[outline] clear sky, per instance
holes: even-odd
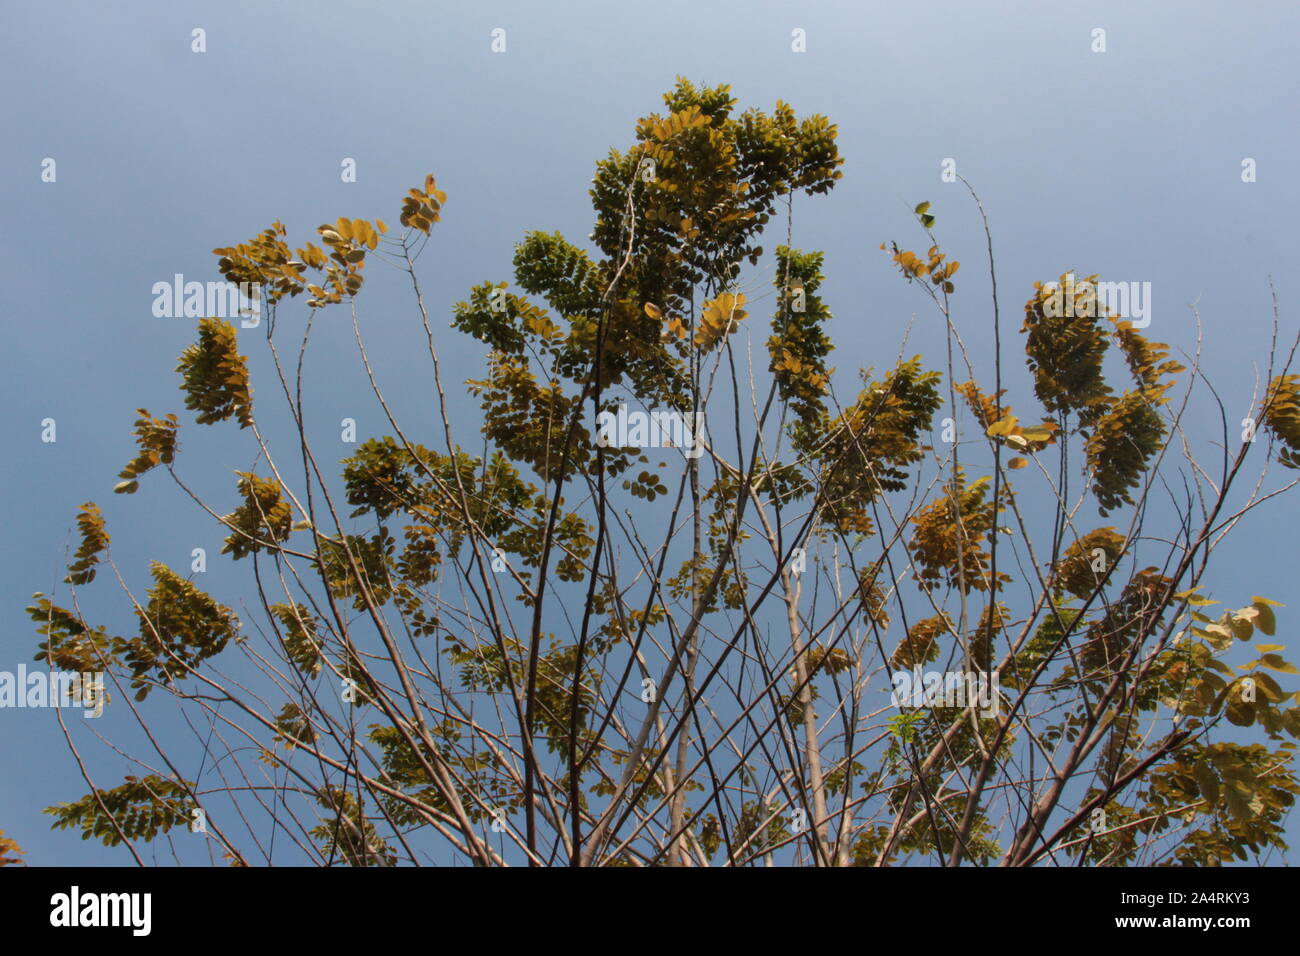
[[[338,215],[396,220],[401,196],[431,171],[450,198],[420,266],[435,320],[481,281],[508,279],[512,246],[528,229],[558,230],[583,245],[592,223],[587,191],[595,160],[630,143],[635,118],[656,109],[678,74],[700,84],[730,83],[741,108],[771,109],[778,98],[839,124],[844,179],[829,197],[797,201],[796,246],[823,251],[839,373],[892,363],[913,311],[933,319],[878,247],[892,238],[916,244],[911,207],[929,199],[947,250],[969,270],[956,319],[980,330],[987,312],[980,222],[962,186],[940,183],[940,161],[950,156],[979,192],[992,222],[1006,328],[1013,333],[1032,284],[1070,270],[1153,284],[1151,337],[1188,349],[1194,342],[1191,302],[1201,311],[1207,374],[1244,415],[1270,333],[1270,274],[1277,287],[1284,328],[1296,328],[1300,127],[1296,122],[1300,7],[1293,3],[1080,3],[650,2],[134,2],[6,2],[0,6],[0,317],[4,359],[3,572],[0,576],[0,671],[30,662],[38,639],[23,606],[62,578],[77,506],[93,498],[105,509],[116,561],[142,590],[149,557],[186,567],[192,547],[220,550],[218,529],[160,478],[133,497],[110,494],[118,472],[132,456],[135,409],[183,413],[174,359],[194,337],[192,320],[153,317],[151,286],[175,275],[218,280],[212,248],[243,241],[280,218],[295,242]],[[129,861],[127,855],[50,829],[41,808],[87,791],[51,711],[0,711],[0,824],[38,864]],[[1300,531],[1291,499],[1243,528],[1221,554],[1214,592],[1237,607],[1255,593],[1300,605],[1295,564],[1274,552]],[[400,287],[390,283],[365,300],[368,341],[389,393],[407,419],[432,426],[433,389],[409,352],[414,318]],[[342,313],[314,347],[320,422],[354,416],[365,436],[382,432]],[[230,500],[229,468],[248,467],[240,442],[182,426],[182,473],[211,501]],[[203,586],[229,604],[245,571],[216,560]],[[447,329],[440,346],[458,368],[475,369],[483,349]],[[108,786],[132,768],[91,741],[87,760]],[[918,319],[912,350],[929,354],[940,340],[935,323]],[[117,616],[98,617],[115,633],[130,627],[119,598]],[[477,404],[455,393],[454,413],[473,418]],[[57,442],[41,442],[42,419],[57,420]],[[506,30],[506,53],[491,53],[491,30]],[[341,182],[343,159],[356,159],[357,182]],[[1257,182],[1242,182],[1242,159],[1256,160]],[[193,29],[206,30],[206,53],[191,52]],[[985,335],[971,334],[976,359],[990,354]],[[1106,52],[1091,51],[1093,28],[1106,30]],[[57,181],[42,182],[43,159],[56,160]],[[794,29],[806,31],[806,53],[791,51]],[[1280,642],[1291,629],[1291,608],[1281,610]]]

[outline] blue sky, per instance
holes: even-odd
[[[980,220],[962,186],[940,183],[940,161],[951,156],[981,195],[993,228],[1004,319],[1013,332],[1033,283],[1069,270],[1153,283],[1152,338],[1190,349],[1194,334],[1189,303],[1201,310],[1207,375],[1245,411],[1270,331],[1269,275],[1276,284],[1285,328],[1295,329],[1299,131],[1295,119],[1300,6],[1283,3],[784,3],[766,2],[351,3],[347,2],[6,3],[0,61],[7,94],[0,103],[0,315],[6,370],[0,671],[30,661],[37,639],[23,609],[33,591],[54,591],[79,504],[93,498],[105,509],[117,562],[141,584],[150,557],[183,567],[192,547],[220,548],[213,525],[159,479],[134,498],[110,494],[116,474],[131,456],[134,409],[182,413],[174,359],[193,338],[192,321],[153,317],[151,286],[174,275],[217,280],[212,248],[245,240],[279,218],[295,243],[338,215],[395,220],[402,195],[431,171],[450,198],[420,267],[436,328],[475,283],[508,278],[512,246],[528,229],[558,230],[581,244],[592,227],[587,191],[595,160],[631,141],[632,126],[681,75],[701,84],[730,83],[741,107],[772,108],[778,98],[838,123],[844,178],[829,197],[796,200],[796,246],[823,250],[839,373],[893,363],[904,327],[919,312],[911,350],[930,355],[941,340],[933,317],[877,247],[889,239],[918,243],[910,208],[929,199],[947,250],[967,265],[957,321],[981,322],[988,312]],[[87,792],[50,711],[0,711],[0,827],[23,844],[32,863],[126,862],[125,855],[50,829],[40,808]],[[1214,590],[1231,604],[1261,593],[1294,604],[1296,568],[1274,552],[1300,529],[1290,500],[1245,524],[1220,554]],[[396,282],[365,300],[368,343],[386,389],[407,421],[432,428],[434,393],[410,352],[412,315]],[[343,314],[316,342],[312,374],[322,429],[350,415],[367,436],[381,431]],[[182,427],[183,472],[205,498],[229,499],[229,469],[251,464],[234,434]],[[439,344],[456,368],[475,369],[483,349],[448,329]],[[101,780],[120,779],[124,762],[91,742],[90,764]],[[229,602],[242,576],[216,565],[204,585]],[[477,405],[453,388],[453,412],[472,422]],[[40,421],[57,420],[58,442],[42,444]],[[357,183],[340,182],[343,158],[357,160]],[[1241,182],[1242,158],[1256,159],[1258,182]],[[207,53],[190,52],[193,28],[206,29]],[[490,52],[491,30],[506,29],[507,52]],[[969,335],[977,361],[990,354],[986,335]],[[1092,29],[1106,29],[1106,53],[1090,51]],[[806,30],[807,53],[791,52],[792,29]],[[43,158],[56,159],[57,182],[41,182]]]

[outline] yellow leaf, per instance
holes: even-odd
[[[1300,674],[1296,667],[1283,659],[1275,653],[1267,653],[1260,658],[1260,662],[1266,667],[1283,673],[1294,674]]]
[[[987,430],[986,434],[991,437],[1009,434],[1015,427],[1018,420],[1015,416],[1009,415],[998,421],[993,423]]]

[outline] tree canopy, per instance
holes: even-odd
[[[1289,350],[1275,345],[1246,423],[1208,435],[1188,411],[1205,398],[1199,356],[1150,339],[1069,274],[1027,290],[1016,349],[1001,314],[987,218],[989,301],[965,290],[971,271],[943,251],[930,201],[915,206],[912,241],[879,245],[943,330],[947,352],[860,367],[867,358],[833,342],[823,252],[794,247],[795,199],[827,203],[842,171],[835,124],[787,105],[741,111],[730,89],[679,82],[620,149],[596,162],[590,246],[535,230],[515,244],[509,276],[476,284],[448,311],[452,329],[481,343],[484,367],[459,383],[442,354],[416,263],[455,204],[430,175],[403,198],[397,224],[340,217],[297,246],[278,220],[249,241],[213,250],[223,278],[258,288],[267,319],[255,332],[205,317],[176,365],[187,416],[138,409],[134,452],[113,490],[136,495],[169,476],[189,495],[181,442],[197,428],[238,429],[254,464],[233,473],[225,502],[194,501],[222,528],[224,558],[247,570],[246,595],[207,594],[197,570],[117,568],[100,505],[84,504],[65,596],[37,594],[28,610],[43,639],[34,659],[68,670],[107,672],[109,699],[151,728],[183,713],[214,757],[202,780],[184,779],[168,743],[149,735],[134,774],[49,809],[55,824],[130,850],[153,839],[201,840],[211,860],[252,866],[281,860],[362,866],[444,863],[563,865],[1213,865],[1287,850],[1282,824],[1299,788],[1292,762],[1300,713],[1271,598],[1215,592],[1212,553],[1245,515],[1290,489],[1300,460],[1300,381]],[[350,321],[383,428],[346,447],[340,471],[308,430],[314,394],[302,384],[314,326]],[[431,434],[401,425],[365,346],[367,284],[394,278],[409,284],[413,307],[399,320],[423,353],[440,414]],[[127,597],[136,634],[89,623],[109,605],[106,577]],[[453,421],[446,393],[463,384],[481,405],[481,421]],[[597,440],[600,420],[651,413],[614,441]],[[274,374],[255,391],[245,353],[262,349]],[[1004,364],[1020,350],[1029,387],[1003,386]],[[990,367],[980,368],[963,336],[994,342]],[[297,439],[273,448],[265,425],[285,421]],[[859,369],[854,383],[829,363],[833,354]],[[129,535],[156,532],[141,511]]]

